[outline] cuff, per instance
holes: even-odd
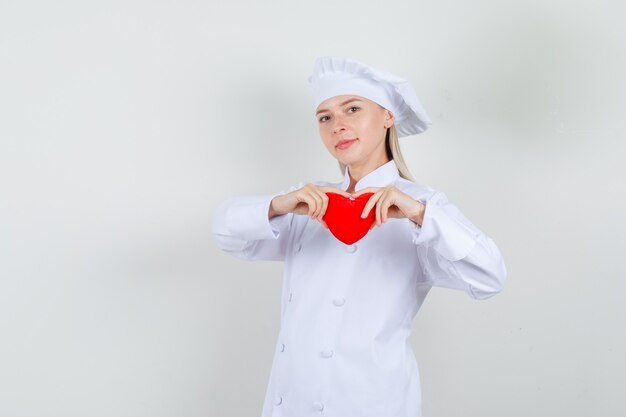
[[[414,244],[427,246],[432,248],[448,260],[453,261],[461,259],[467,256],[476,244],[477,240],[478,232],[473,231],[469,225],[465,225],[462,221],[454,217],[448,207],[437,205],[435,201],[425,202],[421,201],[425,206],[425,211],[421,227],[409,219]]]
[[[273,237],[277,239],[280,235],[280,228],[281,230],[283,224],[286,220],[288,216],[287,214],[282,214],[284,215],[278,215],[269,220],[269,223],[273,233]],[[268,211],[269,209],[269,204],[268,206]]]
[[[249,196],[239,201],[232,207],[228,210],[226,220],[227,229],[234,235],[250,241],[264,239],[277,239],[279,235],[279,229],[282,222],[286,219],[287,215],[278,215],[269,220],[269,207],[272,199],[281,193],[276,193],[271,195],[257,196]]]

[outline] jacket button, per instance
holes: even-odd
[[[314,405],[314,409],[318,411],[323,411],[324,407],[324,405],[320,402],[315,402]]]
[[[330,350],[326,350],[322,351],[322,355],[324,358],[328,358],[332,357],[334,352],[333,351],[331,348]]]
[[[282,397],[280,396],[276,396],[275,401],[275,405],[280,405],[282,402]]]
[[[294,252],[297,253],[300,251],[302,246],[301,243],[296,243],[295,247],[294,248]]]
[[[285,344],[283,344],[285,343],[281,344],[281,352],[284,352],[285,348]]]
[[[354,253],[357,249],[357,245],[349,245],[347,246],[346,247],[346,251],[350,253]]]
[[[291,302],[292,298],[292,294],[290,291],[289,298],[289,302]]]
[[[334,305],[337,306],[342,306],[345,302],[345,298],[341,297],[342,298],[335,298],[333,301]]]

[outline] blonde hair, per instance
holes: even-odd
[[[387,129],[385,143],[387,156],[389,160],[393,159],[399,171],[400,176],[410,181],[415,182],[408,169],[403,159],[398,139],[397,131],[394,123]],[[341,172],[341,176],[345,174],[345,167],[347,166],[338,160]]]

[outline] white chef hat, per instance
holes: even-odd
[[[357,95],[372,100],[393,113],[398,137],[402,137],[424,132],[432,123],[422,106],[408,81],[388,72],[373,68],[350,58],[327,56],[316,58],[313,73],[307,78],[314,96],[315,108],[326,99],[339,95]]]

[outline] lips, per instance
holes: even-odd
[[[352,138],[354,139],[342,140],[336,144],[336,147],[339,147],[350,142],[352,142],[356,140],[358,138]]]

